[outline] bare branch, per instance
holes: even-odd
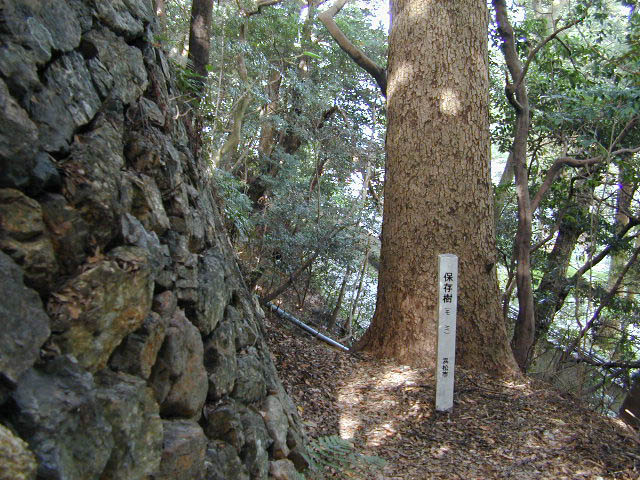
[[[595,360],[583,354],[578,353],[578,361],[584,363],[595,366],[600,368],[611,369],[623,368],[622,369],[640,368],[640,361],[631,362],[601,361]]]
[[[611,153],[612,156],[616,155],[625,154],[631,154],[635,153],[640,152],[640,147],[636,147],[634,148],[625,148],[617,150]]]
[[[250,11],[243,8],[238,4],[239,8],[243,15],[243,16],[248,17],[261,13],[262,8],[268,6],[272,6],[278,4],[283,0],[259,0],[256,2],[257,10]]]
[[[569,156],[563,156],[558,158],[549,169],[541,185],[531,203],[531,212],[535,212],[543,198],[561,170],[563,166],[567,166],[575,168],[587,167],[601,162],[611,157],[623,154],[627,154],[640,152],[640,146],[633,148],[625,148],[616,150],[605,155],[583,159],[579,159]],[[620,140],[620,134],[614,142],[614,144]],[[624,130],[628,131],[629,123]]]
[[[640,219],[636,217],[630,217],[630,221],[619,233],[614,240],[607,245],[603,250],[580,267],[571,278],[568,283],[568,285],[575,285],[580,277],[604,259],[615,247],[618,241],[622,240],[628,231],[640,223]],[[633,238],[638,235],[635,235],[630,238]]]
[[[340,29],[333,18],[334,18],[349,0],[337,0],[332,6],[318,15],[318,19],[322,22],[342,50],[359,66],[369,73],[375,80],[383,95],[386,96],[387,80],[387,74],[386,70],[378,65],[372,60],[360,49],[352,43]]]
[[[593,315],[580,331],[578,335],[566,349],[563,354],[561,361],[566,359],[577,347],[584,336],[592,327],[596,320],[599,318],[602,311],[611,301],[617,293],[627,272],[636,261],[640,252],[640,247],[637,247],[634,251],[632,256],[621,271],[614,285],[603,299]]]
[[[291,273],[285,281],[269,293],[262,297],[261,297],[260,301],[264,304],[273,300],[286,291],[307,268],[312,265],[315,260],[319,255],[322,248],[318,248],[315,252],[308,257],[295,271]],[[344,224],[346,225],[337,226],[322,239],[319,243],[319,245],[324,245],[337,234],[349,226],[349,224]]]
[[[562,215],[560,215],[557,222],[555,224],[550,233],[545,238],[540,240],[538,243],[531,247],[530,252],[532,253],[534,252],[546,244],[555,237],[555,235],[559,229],[560,225],[560,221],[562,217]]]
[[[318,256],[321,251],[317,250],[304,262],[300,266],[300,267],[290,274],[288,278],[280,285],[271,292],[262,297],[261,300],[262,304],[272,301],[289,288],[295,281],[315,260]]]

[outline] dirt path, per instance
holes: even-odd
[[[293,331],[275,317],[267,320],[269,343],[283,382],[296,403],[312,438],[334,435],[351,440],[361,452],[383,458],[387,462],[383,470],[369,476],[384,479],[584,479],[640,479],[640,443],[638,436],[620,422],[594,413],[570,396],[561,394],[545,384],[531,381],[506,382],[473,372],[457,370],[454,413],[444,414],[433,412],[434,384],[433,372],[344,354]]]

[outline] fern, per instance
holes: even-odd
[[[383,467],[385,462],[382,458],[375,456],[370,456],[359,453],[352,442],[343,439],[336,435],[331,435],[317,438],[311,441],[309,446],[311,474],[311,478],[318,480],[323,479],[326,472],[331,470],[341,472],[349,476],[354,476],[359,473],[366,473]]]

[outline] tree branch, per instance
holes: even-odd
[[[285,281],[272,291],[261,298],[260,301],[264,304],[273,300],[287,290],[293,283],[315,260],[320,255],[321,248],[319,248],[293,272],[288,277]],[[335,228],[320,241],[319,245],[323,246],[333,237],[350,225],[346,224]]]
[[[600,253],[593,257],[577,270],[575,274],[571,278],[567,284],[570,285],[575,285],[580,277],[585,273],[603,260],[614,248],[619,241],[623,239],[627,232],[640,223],[639,219],[635,217],[631,217],[629,223],[623,228],[612,242],[603,249]]]
[[[600,316],[603,309],[609,304],[616,294],[627,272],[636,261],[640,252],[640,247],[637,247],[634,251],[632,256],[620,273],[614,285],[603,299],[593,315],[580,331],[578,335],[566,349],[562,356],[561,362],[567,359],[570,354],[575,350],[584,336],[592,327],[595,322]]]
[[[640,147],[635,148],[624,148],[616,150],[605,155],[583,159],[578,159],[574,157],[564,156],[558,158],[549,169],[541,185],[531,203],[531,212],[535,212],[544,196],[554,181],[564,165],[575,168],[579,168],[594,165],[603,161],[608,158],[622,154],[636,153],[640,151]],[[620,135],[614,142],[619,142]],[[626,126],[624,130],[628,131]]]
[[[561,32],[570,28],[583,21],[583,19],[578,19],[564,26],[557,29],[549,35],[532,50],[529,54],[526,60],[520,76],[515,83],[513,87],[514,92],[517,89],[524,79],[529,68],[530,64],[535,57],[539,50],[556,37]]]
[[[261,302],[264,304],[273,300],[289,288],[293,283],[315,260],[319,254],[319,250],[316,250],[300,267],[290,274],[286,281],[285,281],[271,292],[261,298]]]
[[[241,7],[238,2],[238,6],[244,17],[249,17],[261,13],[262,8],[268,6],[272,6],[278,4],[283,0],[258,0],[256,3],[257,9],[252,11],[248,10]]]
[[[594,360],[583,354],[577,353],[578,357],[578,361],[594,366],[601,368],[610,369],[616,369],[621,368],[623,369],[640,368],[640,361],[630,362],[619,362],[613,361],[605,362]]]
[[[635,124],[638,120],[640,118],[638,115],[634,115],[636,116],[632,117],[622,130],[620,133],[612,143],[610,150],[614,148],[629,132],[635,125]]]
[[[340,29],[333,18],[344,6],[349,0],[337,0],[332,6],[318,15],[318,19],[322,22],[338,45],[355,63],[366,71],[374,78],[382,93],[386,98],[387,78],[387,74],[386,70],[378,65],[372,60],[360,49],[352,43]]]

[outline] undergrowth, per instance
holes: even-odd
[[[357,478],[371,478],[371,473],[382,468],[386,460],[376,456],[369,456],[358,452],[353,443],[336,435],[330,435],[311,440],[309,445],[310,461],[310,473],[305,477],[311,480],[323,480],[328,477],[335,478],[335,474],[340,473],[342,478],[346,477]],[[301,475],[301,479],[306,478]]]

